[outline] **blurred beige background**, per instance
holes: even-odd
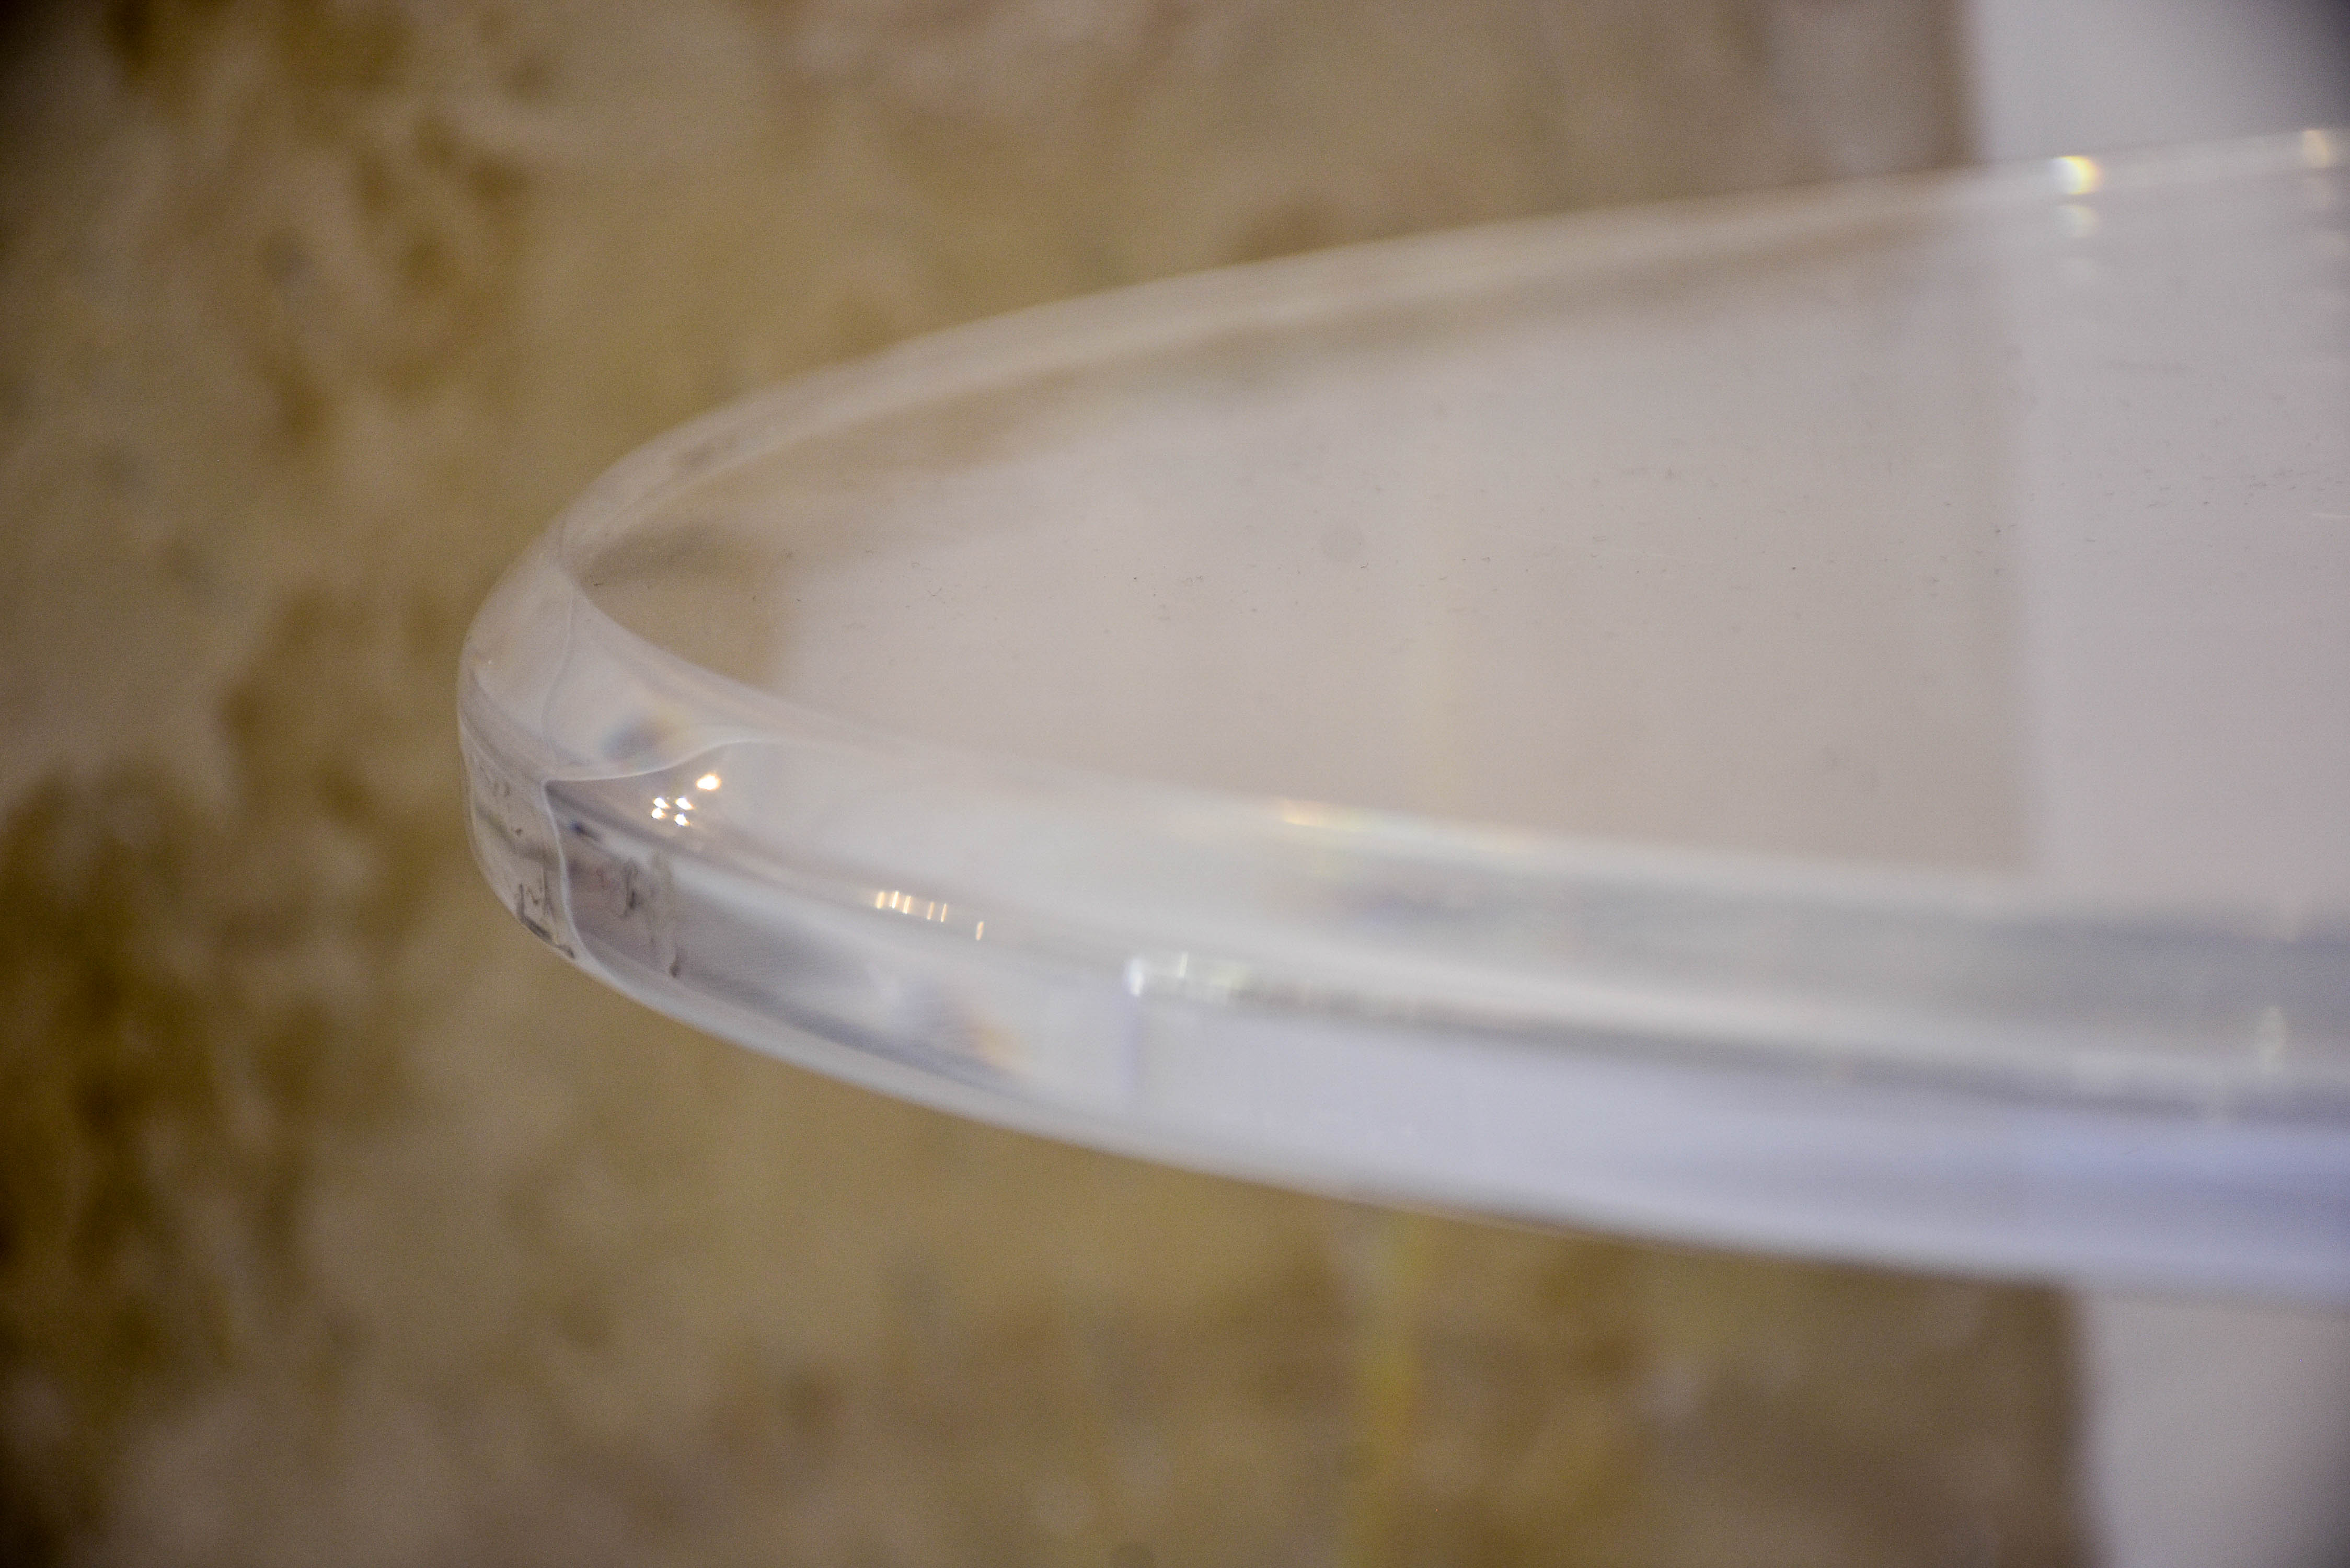
[[[1961,154],[1952,13],[1937,0],[822,0],[775,5],[132,0],[21,6],[0,26],[0,1562],[98,1563],[1991,1564],[2074,1562],[2073,1363],[2064,1309],[2050,1295],[1406,1218],[1116,1162],[900,1108],[700,1038],[608,995],[509,925],[465,858],[452,732],[454,662],[465,619],[499,569],[599,469],[660,429],[767,380],[931,327],[1058,296],[1285,251],[1494,217],[1931,165]]]

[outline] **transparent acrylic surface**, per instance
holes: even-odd
[[[2291,139],[1591,215],[1390,243],[1175,281],[983,323],[798,381],[678,431],[614,469],[506,576],[470,637],[460,697],[478,856],[502,898],[558,951],[653,1007],[805,1065],[958,1112],[1127,1153],[1334,1192],[1703,1241],[1945,1269],[2350,1300],[2350,136],[2314,130]]]

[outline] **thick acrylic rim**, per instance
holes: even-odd
[[[1368,246],[1158,284],[975,324],[795,381],[682,427],[628,457],[586,493],[492,596],[468,643],[460,708],[483,866],[517,916],[574,960],[662,1010],[879,1088],[1078,1141],[1300,1184],[1544,1218],[1594,1218],[1666,1233],[1996,1270],[2062,1268],[2059,1248],[1904,1242],[1889,1232],[1838,1243],[1835,1228],[1796,1216],[1774,1233],[1588,1201],[1549,1210],[1495,1190],[1381,1174],[1377,1158],[1318,1180],[1286,1168],[1276,1150],[1206,1147],[1098,1107],[1055,1106],[1016,1082],[969,1081],[819,1017],[759,1019],[650,979],[579,943],[561,817],[596,815],[587,783],[658,772],[732,745],[795,750],[868,781],[916,781],[902,820],[865,822],[862,859],[802,842],[655,845],[702,887],[860,919],[877,888],[920,881],[922,850],[952,825],[920,802],[1025,823],[1056,812],[1114,846],[1230,854],[1235,866],[1276,865],[1301,842],[1517,900],[1535,883],[1585,899],[1643,901],[1649,919],[1792,919],[1797,942],[1852,940],[1856,928],[1892,921],[1997,947],[2019,963],[2049,941],[2114,952],[2116,977],[2168,949],[2312,965],[2317,986],[2350,975],[2350,911],[2119,908],[2057,898],[2026,882],[1918,871],[1878,872],[1514,834],[1392,814],[1300,815],[1299,804],[1180,788],[943,747],[848,722],[703,671],[617,625],[590,601],[576,566],[686,485],[839,426],[1045,370],[1575,266],[1638,266],[1644,258],[1909,213],[1998,213],[2062,201],[2078,170],[2057,164],[1939,175],[1521,224]],[[2188,1165],[2239,1157],[2196,1140],[2221,1124],[2280,1154],[2299,1182],[2350,1174],[2350,1052],[2306,1059],[2135,1051],[2127,1021],[2096,1039],[2040,1037],[2010,1016],[1859,1008],[1831,1050],[1819,1047],[1846,996],[1757,1027],[1669,996],[1659,1007],[1519,987],[1474,968],[1399,972],[1393,948],[1349,951],[1347,936],[1251,912],[1245,889],[1208,909],[1212,933],[1152,907],[1151,890],[1091,877],[1056,887],[1003,867],[1003,908],[1081,910],[1080,915],[1002,922],[991,961],[1034,966],[1210,1018],[1284,1018],[1326,1026],[1564,1050],[1591,1060],[1779,1081],[1802,1092],[1918,1095],[1957,1115],[2119,1118],[2128,1138],[2193,1134]],[[2102,162],[2106,189],[2244,178],[2340,158],[2350,137],[2311,134]],[[652,692],[680,722],[625,756],[587,743],[598,685]],[[2350,1238],[2327,1219],[2303,1265],[2251,1269],[2252,1287],[2350,1295]],[[2224,1265],[2138,1261],[2104,1271],[2123,1278],[2226,1280]],[[955,876],[987,903],[988,863],[963,857]]]

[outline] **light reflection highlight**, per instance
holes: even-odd
[[[947,924],[953,919],[953,909],[950,902],[925,899],[901,890],[882,889],[873,892],[872,906],[875,909],[903,914],[928,923]],[[969,933],[974,941],[985,940],[986,921],[981,919],[973,924]],[[967,912],[962,919],[971,919]]]
[[[2102,169],[2094,158],[2070,154],[2051,160],[2051,169],[2059,190],[2064,194],[2076,196],[2093,193],[2101,188],[2103,178]]]
[[[1281,821],[1293,826],[1320,827],[1344,826],[1360,821],[1363,815],[1358,809],[1341,806],[1320,801],[1284,798],[1274,804]]]
[[[929,921],[944,921],[951,912],[951,906],[944,902],[920,899],[905,892],[894,890],[880,890],[874,895],[874,907],[878,909],[885,909],[906,914]]]
[[[2301,131],[2302,156],[2304,166],[2314,169],[2331,169],[2341,161],[2342,151],[2338,138],[2324,129],[2310,128]]]

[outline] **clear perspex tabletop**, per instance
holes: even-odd
[[[690,425],[621,462],[504,579],[468,641],[461,704],[479,859],[516,916],[565,956],[652,1007],[804,1065],[956,1112],[1138,1156],[1331,1192],[1664,1237],[1934,1268],[2350,1301],[2350,135],[2295,138],[1588,215],[1378,244],[1165,283],[980,324],[795,382]]]

